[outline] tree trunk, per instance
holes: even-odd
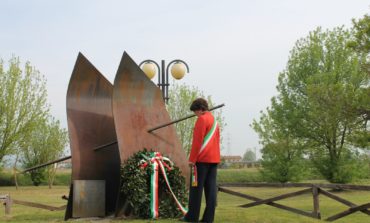
[[[13,168],[14,180],[16,188],[16,190],[18,190],[18,186],[17,175],[17,169],[16,167],[19,155],[18,154],[17,152],[16,158],[14,162]]]
[[[51,174],[51,170],[49,170],[48,173],[48,185],[49,189],[52,189]]]
[[[57,163],[56,163],[49,169],[48,174],[48,183],[49,189],[52,189],[53,183],[55,178],[57,167]]]

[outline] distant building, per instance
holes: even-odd
[[[240,162],[242,161],[242,157],[240,156],[221,156],[221,160],[222,160],[226,163],[233,163]]]

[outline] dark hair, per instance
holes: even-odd
[[[208,104],[206,100],[202,98],[197,98],[197,99],[193,101],[190,107],[190,110],[193,111],[193,112],[199,110],[206,111],[210,110],[208,108]]]

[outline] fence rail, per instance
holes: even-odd
[[[361,205],[357,205],[326,190],[323,188],[339,190],[353,190],[370,191],[370,186],[362,185],[327,184],[294,183],[228,183],[226,184],[219,184],[217,189],[221,192],[240,197],[253,201],[253,202],[241,205],[238,207],[244,208],[248,208],[264,204],[312,218],[321,219],[319,199],[319,195],[325,196],[343,204],[349,207],[349,209],[331,216],[325,219],[327,221],[334,221],[359,211],[370,216],[370,203],[366,203]],[[270,198],[266,199],[262,199],[249,195],[228,189],[228,187],[263,187],[286,188],[296,187],[301,188],[307,188],[295,192],[291,192]],[[313,197],[313,208],[312,212],[303,211],[299,209],[276,203],[275,202],[280,200],[305,194],[311,193]]]
[[[217,186],[222,187],[311,187],[316,186],[316,187],[333,189],[344,190],[357,190],[370,191],[370,186],[364,185],[359,185],[339,184],[323,184],[303,183],[224,183]]]
[[[13,199],[8,195],[0,195],[0,201],[4,204],[5,208],[5,213],[6,215],[11,214],[11,206],[14,204],[16,204],[31,207],[43,209],[51,211],[58,211],[65,210],[67,205],[65,205],[58,207],[51,206],[43,204],[41,204],[33,202],[19,200]]]

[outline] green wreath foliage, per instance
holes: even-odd
[[[150,179],[152,168],[150,164],[144,168],[140,168],[140,161],[144,159],[143,155],[149,157],[151,151],[144,150],[136,153],[125,162],[121,167],[121,197],[125,199],[131,207],[133,215],[142,218],[150,218]],[[160,171],[159,178],[159,218],[176,218],[181,216],[182,214],[178,208],[166,184],[161,172]],[[171,170],[166,170],[167,174],[172,190],[181,204],[186,205],[188,201],[187,198],[187,192],[185,183],[185,179],[182,175],[180,169],[174,164]],[[161,155],[165,157],[165,154]]]

